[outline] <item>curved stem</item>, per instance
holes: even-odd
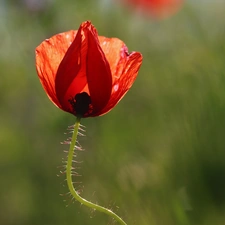
[[[72,178],[72,164],[75,147],[79,127],[81,118],[79,117],[77,117],[77,119],[75,123],[74,130],[69,150],[67,165],[66,172],[67,180],[67,184],[70,192],[74,198],[82,204],[99,211],[104,213],[112,217],[118,222],[123,225],[127,225],[120,217],[109,209],[103,207],[88,201],[80,196],[79,195],[76,191],[73,185]]]

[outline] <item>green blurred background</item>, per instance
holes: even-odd
[[[64,133],[68,125],[72,125],[75,120],[73,116],[57,109],[48,99],[36,75],[34,52],[36,46],[45,39],[57,33],[78,28],[82,21],[91,20],[98,30],[100,35],[121,38],[131,50],[140,51],[143,55],[144,61],[135,84],[122,101],[108,114],[102,117],[85,119],[81,123],[86,126],[86,137],[79,139],[86,151],[78,153],[77,159],[83,162],[79,171],[82,176],[75,179],[83,183],[76,188],[83,190],[81,195],[92,201],[113,209],[130,225],[225,225],[225,219],[225,5],[225,1],[186,1],[182,10],[172,17],[162,20],[155,20],[151,17],[139,15],[120,4],[105,0],[60,1],[34,0],[1,0],[0,5],[0,167],[0,225],[64,225],[79,224],[86,225],[115,224],[108,216],[90,210],[76,202],[72,203],[69,198],[58,195],[67,192],[63,176],[58,178],[61,162],[61,158],[67,156],[62,152],[69,147],[59,143],[68,137]]]

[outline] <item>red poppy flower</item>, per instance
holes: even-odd
[[[138,10],[143,12],[148,13],[152,16],[158,18],[163,18],[168,16],[174,13],[181,7],[183,0],[123,0],[133,6]]]
[[[103,115],[112,109],[121,99],[130,88],[135,80],[142,62],[142,55],[136,51],[129,54],[126,45],[120,40],[116,38],[107,38],[102,36],[98,36],[96,29],[89,21],[82,23],[78,31],[70,31],[58,34],[42,42],[36,49],[36,69],[41,82],[48,96],[53,103],[61,109],[76,116],[85,117],[91,117]]]

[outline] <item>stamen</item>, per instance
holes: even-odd
[[[79,115],[81,117],[88,113],[91,113],[91,99],[89,95],[85,92],[83,92],[75,95],[75,96],[68,100],[72,107],[75,115]]]

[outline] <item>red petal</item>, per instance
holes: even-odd
[[[113,81],[121,75],[121,71],[119,70],[123,69],[124,65],[121,61],[126,60],[126,56],[123,55],[124,49],[127,49],[126,44],[125,46],[124,42],[117,38],[108,38],[101,36],[99,36],[99,39],[101,47],[109,63]]]
[[[109,64],[101,47],[98,39],[98,35],[96,30],[91,24],[85,31],[88,42],[87,62],[87,67],[86,69],[88,85],[92,102],[93,108],[93,114],[97,113],[103,109],[109,101],[112,89],[112,75],[111,73]]]
[[[86,68],[87,42],[82,31],[84,24],[82,24],[79,29],[76,36],[65,55],[60,64],[57,72],[55,85],[57,97],[64,110],[71,112],[71,104],[67,101],[73,97],[82,90],[87,83],[85,66]]]
[[[176,12],[182,6],[183,0],[123,0],[129,4],[133,5],[138,11],[148,13],[152,16],[156,18],[164,18]]]
[[[122,98],[131,87],[137,76],[139,68],[140,68],[142,61],[142,56],[139,52],[134,52],[128,55],[127,48],[123,42],[118,39],[114,38],[110,39],[103,38],[105,39],[100,38],[100,39],[105,41],[101,42],[102,44],[106,41],[105,46],[106,44],[107,48],[102,47],[105,53],[107,58],[110,63],[110,67],[113,75],[113,86],[111,96],[109,101],[105,108],[98,113],[98,115],[101,115],[106,113],[112,109]]]
[[[72,41],[73,41],[76,34],[76,31],[71,31],[59,34],[58,34],[46,40],[39,45],[36,49],[36,67],[38,75],[43,87],[51,101],[55,104],[60,108],[62,108],[62,107],[56,95],[55,84],[55,79],[58,67],[68,48]]]
[[[85,91],[89,93],[92,101],[93,109],[93,113],[98,111],[102,109],[107,103],[110,97],[112,85],[112,80],[109,65],[99,44],[97,33],[93,25],[89,22],[85,22],[81,24],[75,39],[69,48],[58,69],[56,80],[56,90],[57,96],[63,108],[68,111],[71,111],[71,106],[68,100],[73,97],[78,93]]]

